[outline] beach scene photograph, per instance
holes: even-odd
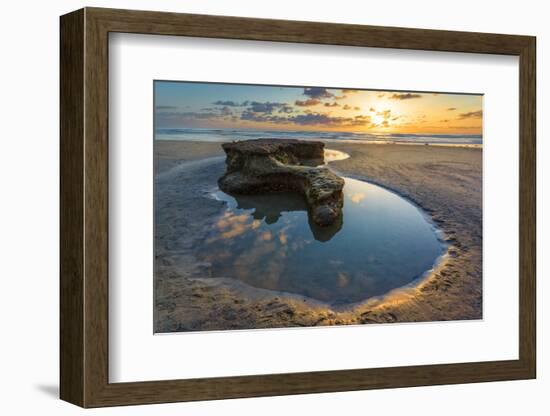
[[[454,92],[401,91],[320,86],[288,86],[154,80],[154,333],[408,323],[482,319],[482,207],[483,95]]]

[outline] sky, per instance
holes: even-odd
[[[407,92],[313,87],[288,87],[256,85],[154,81],[155,105],[155,128],[191,128],[281,130],[296,131],[329,131],[406,134],[482,134],[482,95]]]

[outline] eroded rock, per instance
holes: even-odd
[[[333,224],[342,215],[344,180],[324,166],[318,166],[324,162],[324,143],[315,141],[306,141],[290,139],[258,139],[228,143],[222,145],[226,155],[226,172],[218,181],[221,190],[230,194],[253,194],[288,191],[298,192],[304,195],[314,221],[317,225],[326,226]]]

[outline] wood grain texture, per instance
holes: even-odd
[[[84,301],[83,278],[84,233],[83,222],[83,202],[84,190],[83,183],[84,161],[83,155],[84,121],[83,107],[84,103],[84,80],[83,76],[84,62],[84,11],[78,11],[61,19],[60,54],[60,398],[79,405],[84,405],[83,379],[85,372],[83,357],[84,343],[84,322],[83,307]]]
[[[85,188],[84,203],[85,218],[84,222],[85,242],[84,271],[85,275],[84,286],[86,296],[84,307],[85,316],[84,329],[86,336],[84,360],[86,365],[85,382],[85,407],[96,401],[108,380],[108,220],[108,46],[108,32],[101,28],[101,23],[86,11],[85,31],[85,42],[86,48],[84,54],[86,65],[84,69],[85,89],[85,103],[84,154],[85,163],[84,184]]]
[[[90,407],[327,392],[534,378],[536,373],[535,296],[535,104],[535,41],[534,37],[304,22],[105,9],[87,8],[61,17],[61,398],[84,407]],[[519,275],[520,295],[520,355],[519,360],[319,372],[127,383],[109,383],[108,378],[108,49],[108,32],[118,32],[234,39],[460,52],[516,55],[520,57],[520,265]]]
[[[520,204],[519,211],[520,221],[519,226],[520,242],[519,275],[519,303],[520,307],[519,328],[520,345],[519,350],[520,359],[528,369],[532,378],[536,378],[536,41],[533,37],[520,54],[520,100],[519,107],[520,121],[519,142],[520,162],[520,179],[519,184]]]
[[[106,30],[113,32],[136,33],[198,37],[302,43],[406,49],[517,55],[529,42],[530,37],[482,33],[434,30],[327,23],[203,15],[93,8],[87,8],[86,11],[99,21]]]

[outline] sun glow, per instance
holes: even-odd
[[[371,117],[372,121],[372,124],[379,126],[383,124],[385,120],[383,115],[375,115]]]
[[[156,90],[156,128],[216,128],[304,131],[377,132],[394,133],[482,134],[482,95],[476,95],[339,89],[316,87],[288,87],[224,84],[166,83],[159,84]]]

